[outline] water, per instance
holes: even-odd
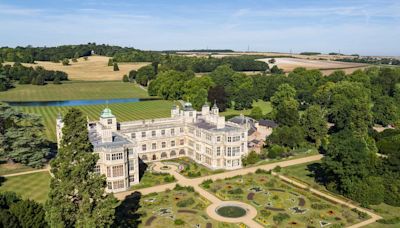
[[[9,104],[11,106],[74,106],[95,105],[119,103],[123,103],[138,102],[153,100],[159,100],[159,98],[123,98],[121,99],[110,99],[88,100],[76,100],[54,101],[33,101],[13,102],[9,102],[5,101],[5,103]]]

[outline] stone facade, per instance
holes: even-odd
[[[107,191],[114,192],[127,190],[130,186],[139,183],[139,161],[148,162],[184,157],[189,157],[194,161],[211,169],[226,169],[230,170],[241,168],[241,157],[248,153],[248,128],[229,121],[225,122],[225,118],[220,116],[218,108],[214,105],[211,109],[207,104],[203,106],[201,112],[194,110],[190,103],[185,103],[183,110],[176,106],[171,109],[171,117],[167,118],[122,122],[117,122],[116,117],[112,114],[110,109],[106,108],[101,114],[99,121],[89,123],[88,129],[91,141],[94,147],[94,152],[99,154],[100,159],[96,168],[99,173],[106,175],[107,179]],[[63,124],[60,116],[57,120],[57,137],[59,141],[62,136],[61,131]]]

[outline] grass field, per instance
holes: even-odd
[[[272,111],[272,107],[270,102],[260,100],[258,101],[253,102],[253,108],[256,107],[260,107],[262,110],[264,115],[271,112]],[[245,115],[249,115],[251,111],[251,109],[245,110],[240,110],[228,109],[224,112],[221,112],[220,114],[228,117],[242,114]]]
[[[63,71],[67,73],[70,80],[100,81],[103,80],[122,80],[123,74],[128,74],[130,70],[136,70],[140,68],[149,64],[144,62],[134,63],[118,63],[119,71],[113,71],[113,67],[108,65],[109,57],[101,56],[90,56],[86,62],[83,58],[79,58],[77,63],[70,61],[70,66],[64,66],[60,63],[55,63],[48,61],[38,61],[34,64],[29,64],[23,63],[23,65],[32,67],[41,66],[48,70],[56,70]]]
[[[23,198],[28,198],[36,201],[42,203],[46,201],[49,190],[50,180],[50,174],[47,172],[39,172],[37,173],[29,174],[11,177],[5,178],[5,182],[2,183],[0,187],[0,191],[11,191],[15,192]]]
[[[125,83],[118,81],[112,82],[65,82],[60,85],[48,84],[44,86],[30,85],[18,85],[14,88],[4,92],[0,92],[0,101],[47,101],[87,99],[102,99],[125,98],[145,98],[149,97],[146,91],[140,88],[135,84],[131,83]]]
[[[0,176],[3,175],[11,174],[16,173],[30,171],[35,169],[21,164],[19,163],[8,163],[7,160],[0,158]]]
[[[109,104],[108,107],[112,110],[118,121],[123,121],[145,119],[161,118],[170,116],[170,110],[174,102],[170,101],[158,100],[160,101],[150,101],[127,103]],[[42,116],[44,121],[44,124],[46,128],[46,133],[50,140],[56,141],[55,127],[57,114],[60,112],[64,113],[71,107],[65,106],[61,107],[51,106],[38,106],[36,107],[16,107],[23,111],[23,112],[36,114]],[[98,120],[101,112],[107,105],[90,105],[86,106],[74,106],[80,110],[89,117],[89,120]]]

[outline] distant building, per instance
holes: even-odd
[[[248,153],[248,127],[229,121],[219,115],[219,109],[215,104],[211,109],[206,103],[200,112],[195,111],[190,103],[185,103],[183,110],[176,106],[171,109],[171,117],[149,120],[118,122],[116,118],[108,108],[103,110],[98,121],[89,123],[88,129],[90,140],[94,147],[94,152],[99,154],[100,158],[97,163],[96,171],[107,176],[107,192],[117,192],[127,190],[131,186],[139,183],[139,161],[148,162],[170,159],[180,157],[189,157],[194,161],[211,169],[226,169],[230,170],[242,168],[241,158]],[[63,123],[60,115],[57,119],[57,141],[61,141]]]

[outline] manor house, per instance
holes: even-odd
[[[103,110],[98,121],[88,123],[89,138],[94,147],[94,152],[100,154],[95,171],[107,176],[107,192],[116,192],[128,190],[130,186],[139,183],[139,160],[145,163],[155,161],[171,159],[181,157],[188,157],[194,161],[211,169],[223,169],[230,170],[242,168],[241,158],[248,153],[248,130],[247,126],[228,121],[223,116],[219,116],[219,109],[215,104],[211,109],[206,103],[202,108],[201,112],[197,112],[190,103],[185,103],[182,111],[178,106],[173,106],[171,110],[171,117],[167,118],[123,122],[119,122],[108,107]],[[57,119],[57,139],[59,144],[62,137],[62,131],[63,123],[60,115]]]

